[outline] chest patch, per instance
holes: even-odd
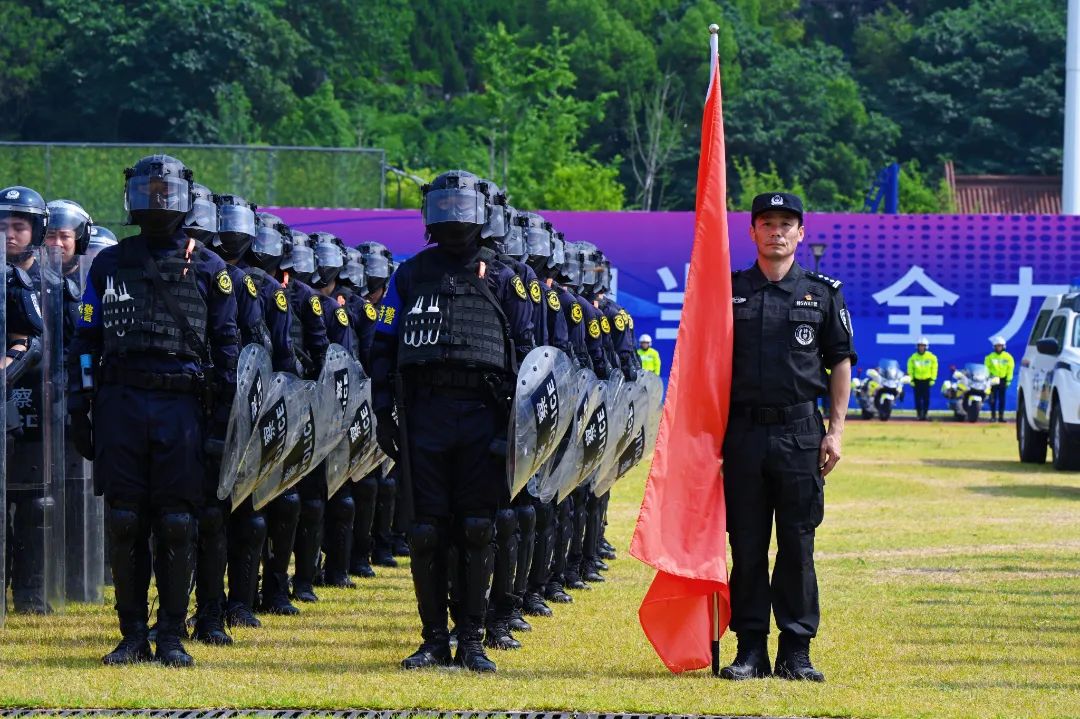
[[[801,324],[795,328],[794,336],[795,340],[801,345],[808,346],[813,343],[815,336],[814,328],[808,324]]]
[[[795,300],[795,307],[802,307],[820,309],[820,304],[818,301],[810,299],[806,299],[802,300]],[[810,294],[805,297],[809,298]]]

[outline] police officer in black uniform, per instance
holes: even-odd
[[[823,519],[825,477],[839,461],[852,364],[857,361],[852,341],[852,324],[838,281],[803,269],[793,258],[804,233],[801,198],[787,193],[766,193],[753,199],[750,235],[757,248],[757,262],[747,270],[733,272],[734,346],[730,419],[723,447],[727,525],[732,551],[730,626],[738,636],[738,652],[732,664],[720,671],[725,679],[746,679],[774,674],[782,678],[823,681],[825,677],[810,664],[809,645],[819,625],[818,589],[813,559],[815,529]],[[779,650],[771,673],[766,641],[770,626],[770,607],[780,631]],[[832,398],[828,431],[818,410],[817,399],[827,393]],[[776,524],[777,553],[770,587],[769,550],[774,515]]]
[[[235,387],[237,357],[236,300],[224,261],[186,236],[180,227],[192,204],[192,172],[178,160],[166,155],[147,156],[126,171],[125,203],[132,223],[138,225],[141,233],[101,252],[94,261],[83,296],[84,307],[70,362],[72,396],[69,406],[74,433],[90,430],[90,399],[82,392],[80,358],[85,355],[98,366],[92,410],[96,469],[104,479],[116,604],[124,640],[102,660],[106,664],[122,664],[150,660],[147,596],[151,569],[149,539],[154,535],[159,606],[156,659],[166,665],[191,666],[194,662],[181,643],[188,604],[197,526],[195,514],[203,502],[206,427],[214,428],[227,415]],[[216,397],[217,409],[207,406]]]
[[[404,262],[393,276],[380,314],[373,355],[378,440],[388,454],[395,457],[400,446],[413,496],[414,521],[410,530],[411,566],[422,626],[423,644],[401,664],[406,670],[451,664],[447,611],[447,547],[453,543],[461,559],[458,583],[462,591],[455,662],[473,671],[490,672],[496,668],[483,651],[483,632],[492,572],[495,513],[509,502],[504,458],[496,451],[506,435],[511,387],[518,363],[532,347],[531,307],[525,286],[514,273],[480,245],[480,236],[492,213],[488,185],[469,172],[451,170],[424,187],[423,214],[429,238],[435,245]],[[407,431],[399,434],[391,411],[394,398]],[[400,383],[390,381],[394,372],[401,373]]]
[[[196,184],[195,201],[183,228],[188,235],[206,244],[225,261],[237,304],[237,324],[241,346],[258,343],[272,353],[270,336],[263,320],[263,306],[253,279],[237,264],[254,240],[256,230],[254,208],[241,197],[233,195],[215,195],[203,186]],[[225,632],[226,604],[224,579],[231,546],[234,540],[250,542],[259,538],[245,535],[245,520],[255,522],[257,532],[261,523],[249,513],[250,502],[246,502],[238,519],[241,530],[231,537],[228,531],[232,522],[231,499],[219,500],[216,495],[221,467],[220,445],[212,445],[208,453],[205,502],[199,513],[195,592],[197,610],[192,638],[207,644],[231,645],[234,640]],[[218,428],[217,436],[224,436],[224,428]],[[260,526],[265,537],[265,521]]]

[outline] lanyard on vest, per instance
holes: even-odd
[[[137,250],[142,256],[144,270],[158,294],[163,300],[167,309],[179,326],[186,341],[200,359],[204,369],[212,366],[205,344],[191,326],[181,309],[175,297],[165,284],[161,276],[158,266],[151,256],[145,243],[139,243]],[[185,276],[191,260],[192,247],[189,245],[186,255],[186,263],[182,276]]]

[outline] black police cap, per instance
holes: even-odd
[[[795,194],[781,192],[759,194],[753,199],[751,211],[751,222],[753,222],[759,214],[769,211],[787,211],[797,215],[801,224],[803,217],[803,207],[801,199]]]

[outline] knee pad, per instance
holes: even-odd
[[[155,523],[154,531],[159,541],[169,547],[175,548],[185,546],[193,540],[196,534],[196,522],[194,517],[191,513],[176,511],[165,511],[158,516]]]
[[[325,510],[325,502],[320,499],[308,499],[300,502],[300,521],[302,525],[318,521],[323,517]]]
[[[519,532],[523,535],[528,535],[534,532],[537,526],[537,515],[536,508],[531,505],[522,507],[518,507],[516,511],[518,527]]]
[[[111,506],[108,510],[106,525],[106,529],[112,542],[116,544],[125,543],[134,541],[146,526],[145,515],[141,516],[135,508],[123,506]]]
[[[433,554],[440,546],[444,544],[441,530],[435,521],[420,520],[412,525],[408,533],[408,540],[410,551],[414,558]]]
[[[352,496],[342,493],[327,503],[326,508],[326,519],[339,522],[351,523],[355,515],[356,505]]]
[[[246,546],[261,544],[265,539],[268,529],[267,519],[262,512],[254,512],[245,516],[236,518],[230,525],[230,543],[235,543]]]
[[[373,476],[369,475],[352,486],[352,497],[358,503],[374,503],[379,490],[379,481]]]
[[[380,497],[395,497],[397,492],[397,484],[396,479],[392,476],[388,476],[379,479],[378,484],[378,490]]]
[[[555,518],[555,507],[553,503],[550,502],[546,503],[538,503],[534,508],[535,526],[537,533],[544,533],[553,527]]]
[[[462,534],[466,548],[479,549],[491,544],[495,533],[495,523],[490,517],[467,517],[462,520]]]
[[[296,492],[289,492],[280,496],[274,500],[267,506],[266,513],[269,522],[295,522],[300,515],[301,507],[300,495]]]
[[[496,514],[496,518],[494,524],[494,530],[496,542],[500,544],[505,544],[515,533],[517,529],[517,512],[513,509],[501,509]],[[465,519],[466,523],[463,528],[467,534],[469,530],[469,519]],[[468,536],[465,541],[469,542]]]
[[[226,513],[224,507],[220,504],[216,502],[203,507],[199,512],[198,517],[198,527],[200,534],[208,536],[217,535],[223,533],[226,521]]]

